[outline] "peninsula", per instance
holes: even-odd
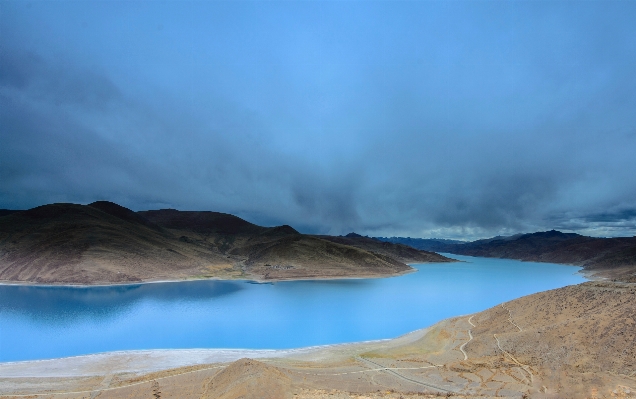
[[[88,205],[66,204],[50,204],[24,211],[4,212],[0,215],[0,281],[7,283],[64,284],[92,285],[209,278],[226,279],[247,279],[265,281],[300,279],[383,277],[400,275],[414,270],[405,263],[450,262],[455,260],[430,252],[418,250],[399,244],[389,244],[374,240],[362,243],[355,239],[339,242],[324,237],[301,234],[290,226],[264,227],[253,224],[233,215],[215,212],[186,212],[170,209],[136,212],[111,202],[99,201]]]

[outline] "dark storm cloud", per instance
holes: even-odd
[[[615,210],[608,212],[604,212],[596,214],[586,215],[585,219],[590,222],[613,222],[636,221],[636,208],[630,208],[624,209]]]
[[[162,104],[153,110],[124,96],[107,77],[81,68],[71,69],[45,62],[41,57],[4,46],[7,63],[0,77],[2,108],[0,112],[2,146],[0,176],[3,182],[0,197],[5,207],[21,208],[54,201],[90,202],[97,198],[109,198],[135,208],[174,206],[192,209],[220,209],[243,213],[266,223],[280,223],[290,209],[301,214],[305,222],[298,223],[311,230],[318,217],[328,214],[349,225],[356,222],[350,195],[356,181],[350,172],[329,180],[299,159],[271,152],[258,134],[263,128],[249,112],[221,104],[216,104],[215,124],[223,133],[205,131],[208,127],[185,110],[172,106],[167,116],[161,114]],[[114,128],[125,130],[123,137],[100,131],[113,117],[121,120]],[[261,207],[272,207],[272,212],[264,211]]]
[[[89,202],[105,198],[135,209],[166,207],[227,211],[267,225],[287,223],[307,232],[426,236],[473,237],[557,228],[597,235],[630,235],[636,233],[636,113],[636,43],[633,39],[636,3],[499,2],[311,3],[37,3],[3,2],[0,29],[0,208],[24,208],[55,201]]]

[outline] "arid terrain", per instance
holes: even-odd
[[[507,237],[497,237],[463,243],[441,240],[414,239],[397,237],[380,239],[393,243],[402,243],[423,250],[482,257],[506,258],[527,261],[567,264],[582,266],[586,274],[617,281],[624,281],[636,282],[636,237],[595,238],[572,233],[564,233],[553,230],[551,231],[515,235]]]
[[[100,201],[88,205],[62,204],[45,205],[25,211],[0,213],[0,281],[12,283],[65,284],[101,284],[206,278],[271,280],[360,277],[384,277],[402,274],[414,270],[404,262],[449,262],[453,260],[434,253],[410,249],[402,245],[378,243],[379,253],[372,247],[353,246],[299,233],[290,226],[261,227],[232,215],[214,212],[182,212],[174,210],[135,212],[110,202]]]
[[[435,253],[416,249],[407,245],[384,242],[376,239],[362,236],[355,233],[351,233],[344,236],[332,236],[324,235],[315,237],[340,244],[354,247],[395,259],[401,262],[408,263],[417,263],[440,262],[439,254]]]
[[[392,340],[278,351],[204,350],[179,350],[118,352],[32,362],[0,363],[0,397],[101,398],[389,398],[453,397],[460,398],[599,398],[636,397],[636,285],[633,280],[631,239],[603,240],[552,232],[484,241],[471,247],[471,255],[516,258],[585,265],[587,271],[626,282],[596,281],[534,294],[502,304],[479,313],[452,318]],[[246,278],[262,280],[391,276],[411,271],[405,263],[453,261],[436,254],[352,234],[342,237],[302,235],[290,226],[262,227],[224,213],[166,210],[135,212],[106,201],[88,205],[54,204],[18,212],[4,212],[0,219],[0,277],[4,282],[90,284],[205,278]]]
[[[0,364],[0,397],[69,398],[326,398],[420,398],[443,397],[466,398],[636,398],[636,284],[609,282],[587,282],[520,298],[472,315],[456,317],[392,340],[282,351],[238,351],[224,350],[124,352],[44,361]]]

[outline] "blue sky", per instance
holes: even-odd
[[[441,1],[217,2],[159,1],[52,2],[2,1],[0,13],[0,208],[22,209],[53,202],[87,203],[103,198],[137,210],[163,208],[225,211],[264,225],[289,224],[304,232],[339,234],[351,231],[372,235],[471,238],[555,228],[599,236],[636,235],[636,1]]]

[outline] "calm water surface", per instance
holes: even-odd
[[[417,272],[394,278],[320,281],[304,281],[258,284],[242,281],[200,281],[83,288],[32,286],[0,286],[0,361],[9,361],[51,358],[118,350],[168,348],[287,348],[390,338],[427,326],[448,317],[480,311],[502,302],[532,293],[586,281],[577,272],[580,268],[561,265],[447,255],[466,262],[460,263],[415,265]]]

